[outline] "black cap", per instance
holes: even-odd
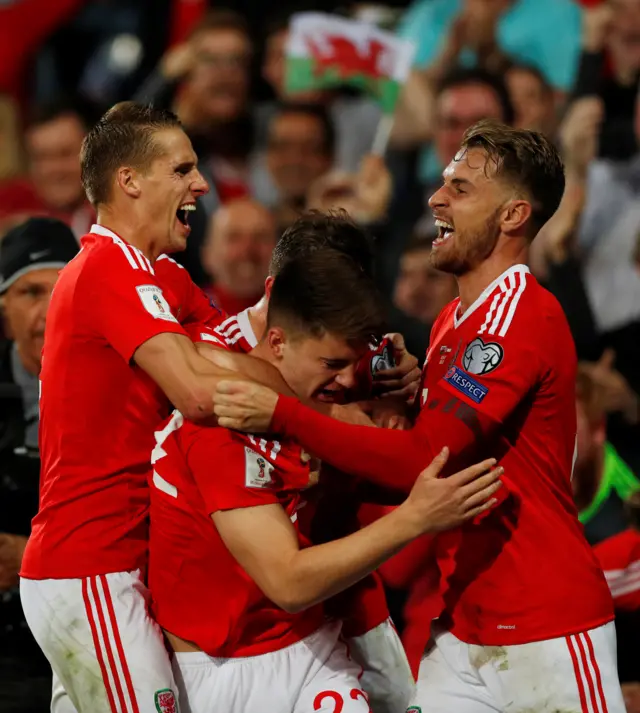
[[[35,269],[53,268],[62,269],[79,251],[78,243],[71,229],[61,221],[51,218],[38,217],[29,219],[8,231],[0,241],[0,294],[4,293],[21,276]]]

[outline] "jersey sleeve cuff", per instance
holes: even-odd
[[[270,430],[281,435],[292,435],[288,430],[288,424],[292,422],[298,408],[301,404],[296,398],[280,395],[277,402],[272,419]]]

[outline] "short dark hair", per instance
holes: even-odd
[[[122,166],[127,165],[143,170],[158,156],[160,151],[154,139],[155,132],[166,129],[183,127],[176,115],[166,110],[129,101],[117,104],[108,111],[103,116],[89,132],[84,140],[81,152],[82,182],[88,198],[92,204],[96,206],[109,200],[113,176],[116,170]]]
[[[526,196],[531,203],[532,209],[531,229],[528,236],[533,239],[540,229],[553,215],[559,207],[565,188],[565,179],[563,162],[556,148],[543,134],[532,130],[516,129],[492,120],[483,120],[466,130],[462,143],[462,151],[477,148],[483,149],[496,168],[496,176],[503,178]]]
[[[332,119],[328,111],[324,106],[310,103],[286,101],[278,103],[276,110],[272,118],[273,122],[282,116],[293,114],[302,114],[316,119],[322,127],[323,135],[323,148],[328,156],[333,156],[335,152],[336,140],[336,130]]]
[[[189,40],[201,33],[211,31],[234,31],[245,36],[250,39],[249,25],[243,15],[230,9],[221,8],[209,10],[202,18],[199,22],[194,25],[189,34]]]
[[[289,262],[303,258],[319,250],[329,248],[349,256],[367,276],[373,277],[374,267],[374,258],[373,243],[368,233],[350,218],[346,211],[340,210],[325,212],[311,210],[302,214],[282,235],[275,247],[270,261],[269,272],[270,276],[277,276]]]
[[[438,96],[447,90],[457,87],[468,85],[484,85],[493,91],[502,109],[502,122],[511,125],[515,120],[515,110],[505,81],[502,76],[480,68],[464,68],[456,67],[446,74],[440,81],[437,86],[436,92]]]
[[[329,248],[323,248],[289,261],[275,277],[269,299],[267,327],[278,325],[309,336],[319,338],[328,333],[340,336],[350,343],[359,344],[380,338],[384,331],[384,312],[383,299],[372,278],[363,271],[356,261],[346,254]]]

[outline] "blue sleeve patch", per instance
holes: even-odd
[[[461,369],[456,366],[452,366],[448,370],[443,378],[448,383],[476,403],[480,404],[487,394],[489,389],[482,385]]]

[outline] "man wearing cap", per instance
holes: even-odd
[[[0,711],[40,713],[50,708],[50,669],[26,626],[19,597],[18,574],[32,519],[37,511],[39,468],[38,445],[38,385],[45,320],[51,293],[59,271],[78,252],[78,244],[70,228],[58,220],[47,218],[32,218],[9,231],[0,242],[0,303],[5,339],[0,340],[0,490]]]

